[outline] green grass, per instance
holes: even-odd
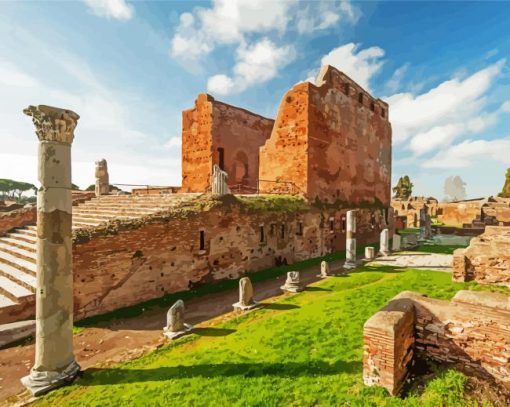
[[[419,228],[405,228],[407,229],[402,229],[398,230],[398,234],[401,235],[417,234],[421,231],[420,230]]]
[[[477,405],[464,396],[465,376],[452,371],[439,372],[435,380],[429,382],[421,393],[411,395],[403,400],[391,397],[381,388],[364,386],[362,381],[363,323],[403,289],[417,291],[434,298],[449,299],[460,289],[476,285],[452,282],[450,273],[419,270],[397,270],[387,266],[364,267],[346,276],[333,277],[311,286],[303,293],[285,297],[266,307],[212,327],[198,329],[194,334],[180,339],[136,360],[111,367],[90,369],[73,385],[56,391],[40,399],[37,405],[66,406],[320,406],[472,406]]]

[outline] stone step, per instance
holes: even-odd
[[[11,280],[0,275],[0,290],[2,290],[4,295],[9,298],[15,301],[19,301],[26,297],[35,295],[33,293],[22,286],[17,284]]]
[[[34,293],[35,293],[36,283],[36,277],[21,270],[17,268],[11,266],[4,263],[0,263],[0,275],[10,279],[18,284],[23,286],[27,289]]]
[[[0,295],[0,308],[8,307],[9,306],[15,305],[18,304],[9,298],[1,294]]]
[[[26,228],[26,229],[35,231],[36,233],[37,229],[37,226],[35,225],[29,225],[24,227]]]
[[[36,272],[36,266],[35,262],[28,261],[16,256],[10,254],[6,252],[0,251],[0,263],[4,263],[13,267],[18,268],[27,273],[31,274],[35,276]]]
[[[36,259],[36,254],[33,252],[25,250],[13,245],[7,244],[0,240],[0,256],[2,252],[3,253],[7,253],[17,257],[23,258],[24,259],[35,263]]]
[[[113,218],[118,215],[116,213],[112,214],[107,214],[91,211],[74,211],[73,214],[73,219],[77,217],[84,218],[90,218],[107,220]]]
[[[16,230],[16,231],[7,235],[10,238],[21,241],[26,243],[33,244],[35,245],[37,241],[37,238],[29,235],[18,233],[18,230]]]
[[[120,211],[127,210],[141,212],[151,212],[157,210],[164,209],[170,207],[170,205],[132,205],[130,204],[126,205],[104,204],[99,204],[95,205],[85,205],[77,208],[84,209],[91,209],[96,211],[100,211],[102,210],[119,212]]]
[[[37,236],[37,235],[36,231],[32,230],[24,229],[16,229],[16,233],[18,233],[32,237],[32,238],[36,238]]]
[[[103,219],[84,218],[80,217],[73,217],[73,223],[85,224],[87,225],[96,226],[99,224],[104,223],[107,221]]]
[[[33,252],[35,253],[36,249],[36,245],[35,242],[31,243],[29,243],[25,241],[12,238],[11,238],[9,234],[7,237],[0,238],[0,243],[2,242],[6,242],[6,243],[28,251]]]

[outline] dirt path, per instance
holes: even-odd
[[[116,320],[110,323],[103,323],[97,327],[87,328],[74,336],[74,346],[76,358],[83,370],[97,364],[111,364],[135,358],[167,342],[162,334],[162,329],[166,322],[166,309],[158,308],[145,313],[139,317],[120,320]],[[34,353],[34,343],[26,345],[0,350],[0,404],[7,398],[25,391],[20,382],[20,378],[28,374],[33,363]],[[194,325],[202,324],[206,321],[232,311],[232,304],[238,301],[238,289],[231,290],[196,298],[186,302],[186,321]],[[254,284],[255,299],[259,301],[282,294],[280,288],[287,276],[283,275],[276,278]],[[315,266],[301,271],[301,278],[307,284],[318,280],[320,266]],[[337,261],[330,263],[331,270],[335,271],[340,269],[343,262]]]

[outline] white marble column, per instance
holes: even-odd
[[[386,256],[390,253],[389,242],[389,230],[387,229],[383,229],[380,234],[380,255]]]
[[[356,267],[356,210],[347,211],[346,220],[346,260],[344,264],[344,269],[352,269]]]
[[[72,261],[72,207],[71,184],[71,145],[79,116],[72,111],[43,105],[27,107],[23,112],[32,117],[39,140],[38,175],[41,186],[37,198],[37,266],[36,299],[36,333],[35,362],[30,374],[22,379],[22,383],[36,396],[72,381],[81,369],[75,360],[73,348],[73,284]]]

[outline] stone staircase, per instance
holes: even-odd
[[[32,312],[35,301],[36,273],[36,225],[17,229],[4,236],[0,236],[0,324],[13,321],[5,320],[11,309],[23,307]],[[169,194],[165,195],[114,195],[97,197],[73,207],[73,229],[92,228],[113,219],[129,219],[138,218],[173,208],[196,197],[198,194]]]

